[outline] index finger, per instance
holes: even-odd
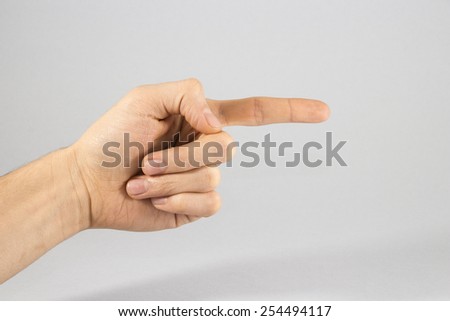
[[[296,98],[252,97],[248,98],[233,100],[207,100],[208,104],[216,116],[218,117],[222,124],[227,126],[234,125],[256,126],[277,123],[291,123],[295,122],[308,123],[316,123],[324,121],[328,119],[330,111],[327,105],[321,101],[312,99]]]

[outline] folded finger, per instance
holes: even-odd
[[[204,166],[211,165],[217,165],[230,159],[232,155],[233,140],[229,135],[224,132],[220,133],[200,136],[198,139],[186,144],[154,152],[145,156],[142,162],[142,171],[147,175],[157,175],[171,173],[183,172]]]
[[[171,196],[158,198],[152,198],[152,203],[157,209],[173,213],[205,217],[211,216],[219,210],[221,203],[219,194],[214,191],[203,193],[186,193],[176,194]]]
[[[168,174],[153,176],[140,175],[133,178],[127,183],[126,189],[129,196],[135,199],[142,199],[166,196],[188,192],[206,192],[213,191],[218,185],[220,181],[220,170],[216,167],[208,167],[204,166],[204,167],[181,173]]]

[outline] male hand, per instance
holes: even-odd
[[[0,178],[0,284],[21,270],[57,244],[87,228],[108,228],[138,231],[150,231],[172,228],[215,213],[220,205],[219,195],[214,191],[220,179],[216,165],[227,160],[231,155],[229,147],[232,142],[231,137],[221,130],[224,125],[261,125],[279,122],[319,122],[327,119],[329,113],[327,105],[319,101],[303,99],[282,99],[261,97],[224,101],[206,100],[201,84],[195,78],[176,82],[142,86],[131,91],[102,117],[72,146],[51,153]],[[211,160],[206,156],[208,143],[222,153]],[[125,135],[134,144],[128,151],[124,145]],[[111,166],[111,152],[116,164]],[[161,142],[170,142],[170,146],[162,146]]]
[[[71,147],[75,168],[85,184],[87,198],[79,202],[89,202],[90,208],[86,216],[86,226],[96,228],[108,228],[138,231],[152,231],[175,227],[215,213],[220,208],[220,196],[214,191],[220,180],[219,169],[205,161],[204,146],[210,142],[216,142],[221,145],[222,155],[215,159],[215,164],[227,161],[230,155],[228,146],[232,143],[232,138],[222,130],[222,126],[237,125],[260,125],[284,122],[304,122],[313,123],[327,120],[329,113],[328,107],[320,101],[296,98],[275,98],[259,97],[223,101],[206,99],[200,82],[194,78],[181,81],[141,86],[131,91],[100,119]],[[119,142],[121,147],[114,151],[120,156],[121,163],[114,167],[104,166],[112,160],[103,151],[107,142]],[[129,160],[123,146],[124,134],[129,134],[130,142],[138,142],[142,147],[140,151],[135,145],[129,149]],[[162,157],[161,142],[171,142],[172,146]],[[189,148],[194,139],[199,147]],[[174,159],[178,154],[183,166]],[[196,159],[196,164],[188,159]],[[131,166],[124,166],[125,161]]]

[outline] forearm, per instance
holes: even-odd
[[[76,157],[70,148],[66,148],[54,152],[19,169],[7,175],[0,178],[0,284],[21,270],[59,243],[80,231],[89,227],[89,197],[81,175],[76,165]]]

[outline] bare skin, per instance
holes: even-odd
[[[201,83],[193,78],[181,81],[141,86],[132,90],[87,130],[85,134],[73,145],[50,154],[0,178],[0,284],[26,267],[56,245],[83,230],[93,228],[107,228],[134,231],[154,231],[177,227],[204,217],[212,216],[220,207],[220,196],[215,190],[220,180],[219,168],[204,162],[201,148],[195,150],[195,155],[190,155],[188,145],[195,139],[201,146],[212,141],[219,143],[225,152],[233,139],[221,129],[226,126],[237,125],[251,126],[287,122],[303,122],[314,123],[326,120],[329,115],[329,108],[321,101],[297,98],[277,98],[259,97],[222,101],[205,99]],[[141,142],[144,150],[130,149],[130,166],[105,167],[101,164],[111,160],[102,151],[104,144],[110,142],[122,142],[124,133],[129,133],[130,141]],[[153,166],[157,160],[162,158],[161,141],[173,141],[174,134],[178,134],[177,143],[167,151],[168,158],[164,160],[164,167]],[[179,166],[173,159],[175,152],[189,166]],[[224,153],[215,160],[223,163],[231,155]],[[198,164],[188,164],[187,159],[191,156],[198,160]],[[119,152],[123,161],[124,151],[120,147]]]

